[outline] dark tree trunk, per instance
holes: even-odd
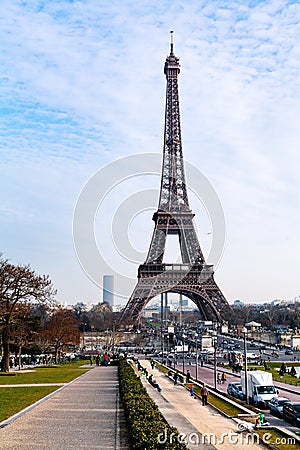
[[[21,370],[22,364],[22,346],[20,343],[19,347],[18,356],[18,360],[19,370]]]
[[[57,364],[58,363],[58,359],[59,351],[58,347],[55,347],[55,364]]]
[[[9,372],[9,360],[10,356],[9,341],[9,334],[7,326],[4,326],[3,330],[2,331],[2,340],[3,354],[1,362],[1,372]]]

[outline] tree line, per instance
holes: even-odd
[[[39,275],[29,265],[13,264],[0,253],[0,345],[1,349],[0,356],[1,360],[0,367],[1,372],[8,372],[10,365],[10,356],[12,352],[20,361],[24,348],[32,354],[52,352],[57,362],[61,352],[69,348],[78,348],[80,341],[80,332],[84,324],[97,330],[105,329],[109,323],[112,323],[112,311],[108,304],[101,304],[96,306],[89,312],[85,311],[84,307],[78,308],[78,304],[72,309],[62,308],[55,299],[57,293],[48,275]]]

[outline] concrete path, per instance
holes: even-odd
[[[117,366],[109,366],[107,367],[96,367],[49,396],[37,406],[23,414],[15,420],[0,429],[0,450],[10,449],[15,450],[46,450],[101,449],[128,450],[129,446],[124,423],[124,415],[119,403]]]
[[[141,379],[149,394],[157,404],[160,410],[166,418],[170,425],[175,426],[185,439],[189,449],[206,449],[231,450],[235,448],[239,449],[243,447],[249,450],[255,450],[262,449],[253,433],[245,432],[241,433],[236,422],[223,416],[210,406],[202,406],[201,402],[190,395],[184,387],[179,385],[175,386],[173,382],[160,371],[157,368],[152,370],[148,360],[141,360],[142,366],[147,368],[149,374],[152,373],[154,378],[162,389],[161,395],[142,376]]]

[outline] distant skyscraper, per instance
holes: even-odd
[[[114,276],[112,275],[104,275],[103,278],[103,302],[107,302],[112,308],[114,304]]]

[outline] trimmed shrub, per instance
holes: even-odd
[[[161,413],[155,403],[149,396],[141,381],[130,364],[125,360],[121,359],[119,365],[119,377],[120,395],[124,408],[132,450],[157,450],[161,449],[172,450],[186,450],[187,446],[182,441],[183,439],[176,428],[170,426]]]

